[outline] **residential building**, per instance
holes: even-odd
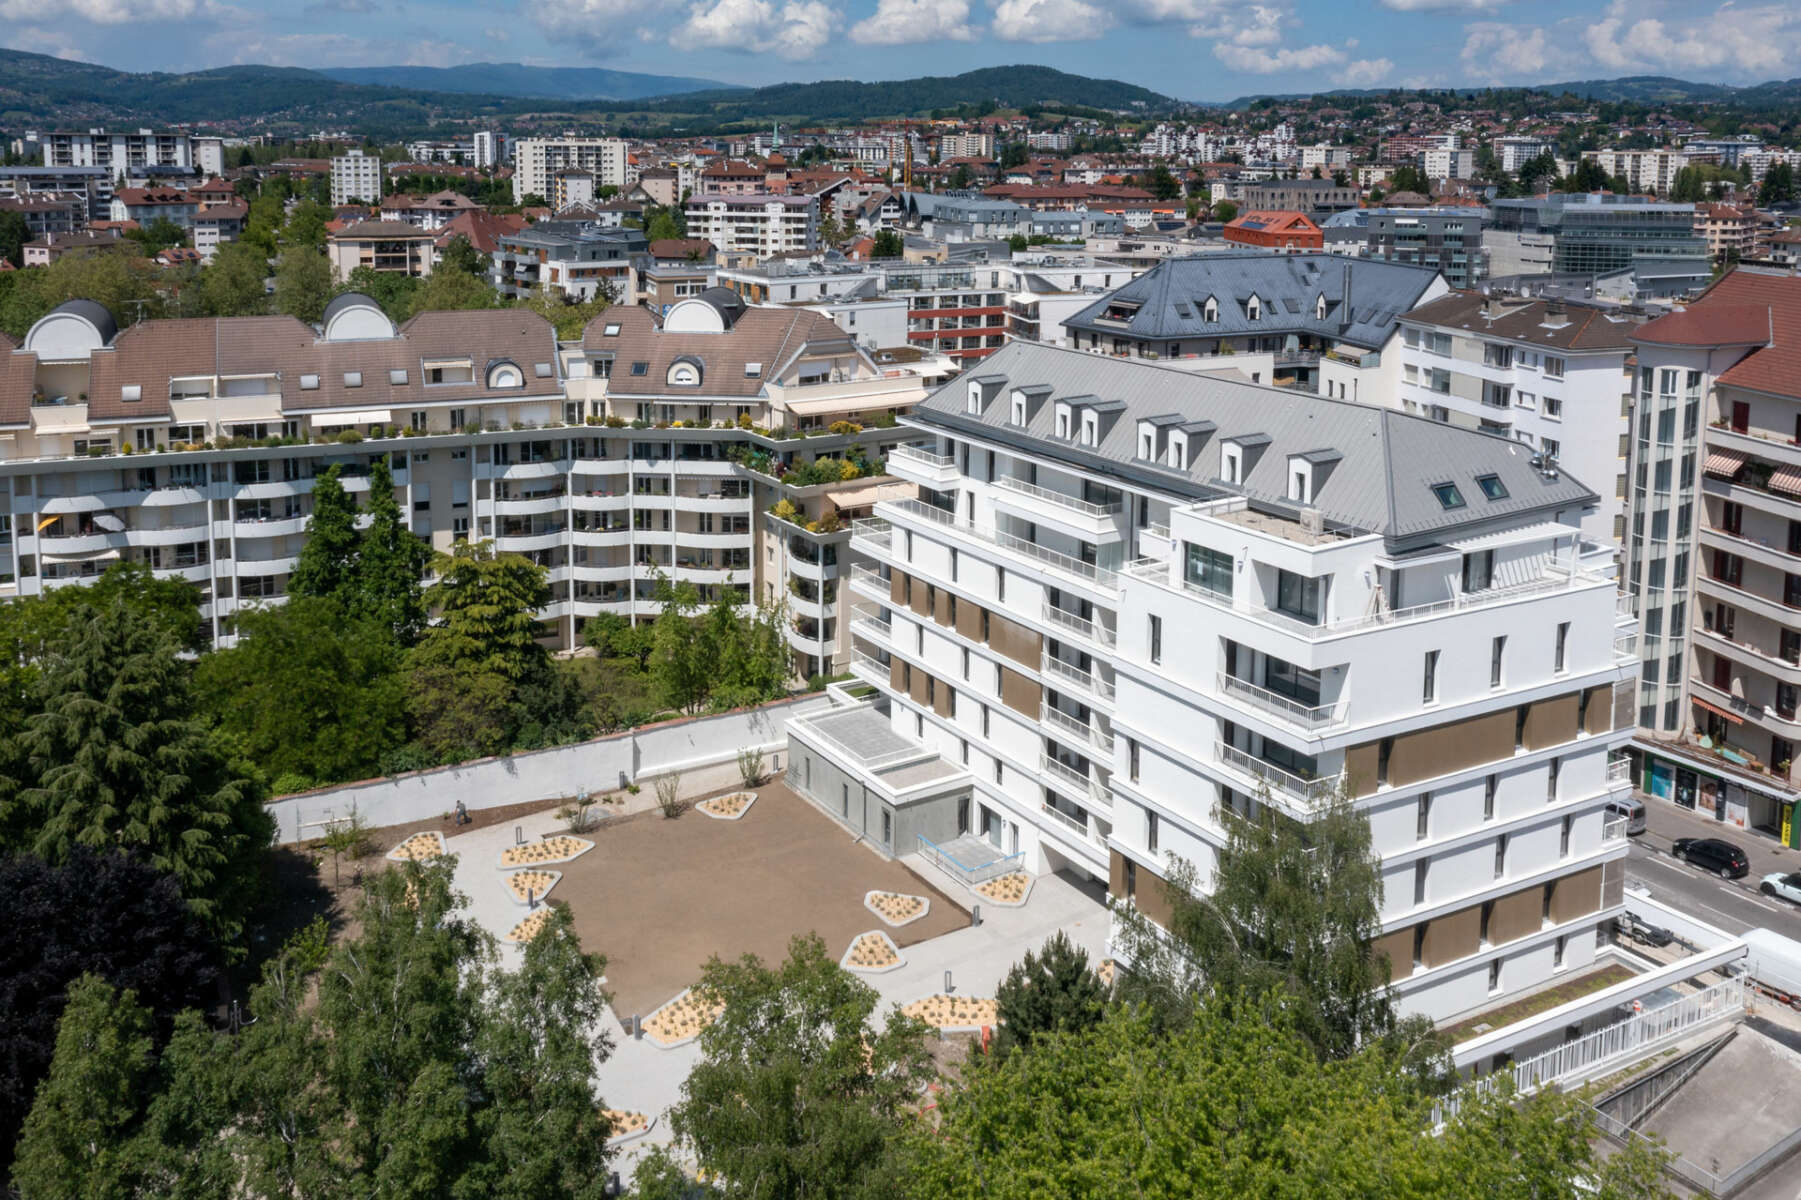
[[[1372,208],[1349,210],[1326,219],[1321,226],[1326,251],[1435,268],[1452,288],[1469,288],[1489,277],[1489,261],[1483,243],[1484,211],[1476,208],[1461,207],[1435,208]]]
[[[345,282],[356,268],[363,267],[380,273],[397,273],[415,277],[429,276],[434,262],[434,237],[431,232],[403,222],[380,220],[361,221],[327,235],[327,248],[335,282]]]
[[[1227,253],[1166,260],[1064,322],[1075,346],[1095,353],[1158,359],[1194,370],[1234,369],[1258,382],[1297,387],[1331,396],[1367,400],[1395,393],[1400,377],[1399,361],[1390,351],[1398,334],[1397,316],[1449,290],[1441,277],[1432,270],[1373,261],[1310,255]]]
[[[113,221],[135,221],[145,228],[160,221],[168,221],[184,231],[191,229],[200,200],[186,191],[169,188],[140,189],[126,188],[116,192],[111,201],[109,219]]]
[[[483,211],[475,201],[459,192],[446,190],[429,195],[392,194],[381,200],[380,208],[382,220],[402,222],[429,231],[436,231],[444,228],[463,214]]]
[[[191,228],[193,247],[205,261],[210,262],[224,243],[237,240],[242,233],[248,216],[248,203],[235,199],[230,201],[205,203],[196,210]]]
[[[664,316],[681,300],[700,295],[715,284],[716,254],[713,246],[704,239],[661,239],[649,243],[647,250],[648,261],[640,268],[636,301]]]
[[[101,251],[129,250],[135,247],[137,243],[122,241],[118,228],[96,229],[89,228],[63,232],[51,232],[23,244],[22,251],[23,266],[45,266],[65,254]]]
[[[525,138],[515,142],[513,188],[515,201],[523,203],[526,196],[550,197],[555,173],[562,170],[584,170],[592,173],[596,186],[611,186],[623,189],[627,184],[627,143],[621,139],[564,137],[557,138]]]
[[[102,129],[92,129],[84,132],[64,131],[26,135],[27,142],[39,142],[42,165],[49,168],[94,167],[105,169],[110,179],[137,169],[153,166],[169,166],[193,169],[197,166],[194,154],[195,138],[188,133],[141,128],[131,132],[109,132]],[[207,170],[216,175],[221,168],[216,165]]]
[[[1300,148],[1300,169],[1308,172],[1317,167],[1328,176],[1336,171],[1349,169],[1353,164],[1357,153],[1353,147],[1334,146],[1321,143]]]
[[[585,170],[563,170],[553,173],[550,193],[548,197],[553,212],[561,212],[578,205],[586,206],[595,204],[597,197],[593,173]]]
[[[1616,754],[1632,734],[1614,699],[1624,679],[1611,555],[1583,542],[1577,522],[1596,497],[1582,482],[1543,471],[1503,441],[1385,409],[1022,341],[919,403],[905,421],[924,438],[889,455],[890,470],[919,487],[918,499],[883,501],[853,529],[853,672],[878,694],[870,705],[790,725],[790,783],[885,854],[927,852],[954,874],[970,867],[1085,873],[1157,922],[1169,916],[1161,886],[1180,857],[1210,889],[1231,815],[1263,811],[1304,821],[1324,796],[1342,793],[1367,815],[1384,885],[1376,950],[1389,960],[1400,1009],[1442,1022],[1526,995],[1600,961],[1623,897],[1626,830],[1605,808],[1628,787]],[[905,780],[884,773],[884,764],[906,759]]]
[[[87,223],[87,200],[80,194],[28,193],[22,195],[0,196],[0,211],[19,213],[25,220],[31,238],[41,237],[47,234],[71,232]]]
[[[1582,152],[1582,158],[1596,163],[1607,176],[1624,178],[1633,191],[1665,196],[1671,192],[1677,172],[1689,165],[1689,156],[1681,151],[1665,148],[1634,150],[1618,149],[1587,150]]]
[[[491,130],[477,130],[471,134],[471,164],[479,168],[491,169],[499,165],[503,157],[502,149],[505,140],[503,135]]]
[[[1269,179],[1244,184],[1240,197],[1241,208],[1248,210],[1275,210],[1298,211],[1313,217],[1359,207],[1362,196],[1356,187],[1338,185],[1329,179]]]
[[[1474,178],[1476,170],[1476,151],[1472,149],[1448,148],[1437,147],[1425,150],[1420,157],[1421,170],[1429,180],[1437,181]]]
[[[1694,205],[1599,193],[1551,195],[1493,201],[1490,206],[1491,223],[1483,237],[1491,255],[1491,275],[1500,276],[1529,273],[1522,264],[1545,262],[1553,273],[1600,275],[1631,268],[1639,293],[1648,296],[1680,296],[1706,285],[1712,273],[1705,241],[1694,232]]]
[[[0,194],[18,198],[45,196],[61,197],[74,196],[82,198],[84,207],[80,215],[83,222],[110,219],[110,204],[112,193],[112,178],[104,167],[44,167],[0,165]]]
[[[908,192],[901,195],[902,222],[929,237],[952,243],[1006,239],[1017,235],[1029,237],[1033,214],[1021,204],[1008,200],[930,193]]]
[[[1555,155],[1557,148],[1556,143],[1548,139],[1531,136],[1505,136],[1492,139],[1490,148],[1502,169],[1510,173],[1516,173],[1525,163],[1548,153]]]
[[[1725,828],[1769,831],[1791,846],[1801,845],[1794,808],[1797,795],[1796,746],[1801,743],[1801,396],[1801,279],[1786,272],[1739,266],[1683,309],[1647,322],[1636,330],[1637,380],[1631,444],[1631,508],[1624,583],[1641,618],[1638,710],[1640,769],[1634,780],[1643,792],[1722,821]]]
[[[630,303],[637,292],[638,259],[647,250],[648,242],[642,230],[606,227],[590,222],[556,220],[542,221],[514,232],[499,235],[493,258],[493,282],[503,298],[526,298],[542,287],[575,303],[592,300],[603,291],[616,302]]]
[[[1320,227],[1300,212],[1254,210],[1243,213],[1225,225],[1222,234],[1224,240],[1234,244],[1287,253],[1315,252],[1323,249],[1324,242]]]
[[[1640,320],[1619,309],[1569,305],[1562,301],[1458,291],[1440,297],[1400,316],[1401,386],[1389,403],[1405,412],[1522,443],[1526,451],[1592,485],[1599,497],[1582,519],[1583,534],[1598,542],[1618,543],[1624,538],[1627,483],[1625,438],[1634,379],[1625,363],[1632,352],[1631,337]]]
[[[940,163],[960,158],[987,159],[995,156],[994,134],[985,132],[964,132],[941,135],[938,139],[938,153]]]
[[[765,193],[734,195],[703,193],[690,197],[684,208],[687,235],[708,240],[723,254],[743,253],[760,259],[782,254],[810,252],[817,248],[819,213],[816,197],[806,195],[773,195]]]
[[[380,158],[356,148],[331,158],[331,202],[334,207],[354,203],[374,204],[379,202],[384,194]]]
[[[1706,241],[1708,252],[1716,264],[1725,264],[1755,257],[1754,249],[1761,227],[1759,215],[1753,206],[1710,202],[1695,204],[1694,231]]]
[[[33,326],[21,347],[0,334],[0,596],[32,595],[93,577],[123,558],[196,583],[208,637],[230,646],[232,616],[242,605],[280,603],[306,534],[314,477],[334,465],[358,503],[367,503],[370,463],[385,457],[413,531],[441,550],[462,539],[488,539],[547,568],[553,600],[540,614],[553,645],[579,646],[583,621],[604,612],[647,621],[661,610],[654,596],[659,577],[694,583],[708,598],[729,587],[745,598],[794,594],[791,642],[802,675],[838,671],[846,532],[833,529],[895,486],[882,476],[796,489],[779,477],[819,456],[869,463],[906,435],[893,423],[939,376],[877,366],[826,319],[800,310],[744,310],[733,296],[687,299],[662,324],[642,308],[609,309],[576,340],[559,344],[548,321],[518,309],[423,313],[397,328],[366,295],[335,297],[317,329],[286,316],[145,321],[120,331],[104,308],[84,299],[64,304]],[[783,498],[806,516],[798,527],[765,516]],[[831,422],[861,418],[857,433],[830,433]],[[803,424],[816,436],[786,435]]]

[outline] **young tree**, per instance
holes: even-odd
[[[499,296],[493,286],[483,277],[459,270],[440,267],[432,272],[412,293],[408,302],[408,316],[416,316],[423,312],[468,310],[492,308],[499,304]]]
[[[1213,205],[1212,212],[1214,220],[1224,223],[1234,220],[1239,212],[1238,204],[1229,200],[1221,200]]]
[[[848,239],[849,233],[835,216],[828,212],[820,221],[817,233],[818,240],[821,246],[829,248],[838,248]]]
[[[355,503],[339,481],[340,467],[334,463],[316,476],[312,491],[313,508],[306,527],[307,536],[289,578],[288,591],[290,596],[331,598],[347,609],[355,608],[354,590],[357,578],[357,556],[361,540],[355,525],[357,511]]]
[[[271,782],[289,774],[321,782],[369,778],[380,772],[384,756],[406,740],[405,697],[400,674],[401,655],[390,626],[365,616],[347,613],[334,599],[301,595],[276,608],[244,610],[238,617],[239,641],[234,647],[205,655],[196,666],[197,692],[215,722]]]
[[[683,1098],[670,1112],[676,1135],[695,1152],[702,1168],[720,1180],[725,1196],[747,1200],[787,1200],[800,1197],[883,1197],[897,1194],[903,1181],[893,1168],[904,1109],[915,1102],[929,1071],[923,1026],[894,1010],[878,1030],[870,1026],[879,995],[833,962],[819,936],[793,938],[786,962],[772,969],[753,955],[731,964],[715,958],[706,965],[696,992],[704,1000],[724,1003],[720,1016],[700,1034],[701,1059],[683,1085]]]
[[[1151,170],[1146,180],[1146,187],[1157,200],[1172,200],[1181,194],[1181,186],[1166,164],[1160,162]]]
[[[491,259],[476,249],[465,235],[459,234],[450,239],[442,251],[438,269],[446,268],[479,278],[486,278],[492,266]]]
[[[371,463],[369,512],[372,520],[362,537],[356,561],[354,590],[357,611],[390,632],[403,646],[412,645],[423,629],[426,615],[421,580],[432,554],[426,542],[413,533],[395,495],[393,477],[386,456]]]
[[[388,271],[376,271],[370,267],[358,266],[351,271],[346,281],[337,288],[338,293],[353,292],[370,296],[390,319],[398,323],[407,320],[413,313],[413,297],[423,284],[421,279],[398,272]]]
[[[615,613],[602,613],[588,619],[583,627],[583,640],[601,658],[625,658],[633,661],[638,671],[647,671],[649,660],[654,650],[654,624],[635,624],[628,618]]]
[[[531,295],[515,301],[515,307],[530,309],[552,325],[559,340],[575,340],[582,337],[585,327],[611,305],[612,297],[607,289],[601,287],[593,300],[570,303],[561,293],[551,291],[547,284],[540,284]]]
[[[213,260],[201,273],[198,288],[200,305],[206,315],[221,317],[255,315],[267,311],[268,303],[264,282],[267,274],[267,261],[260,249],[247,242],[229,242],[220,247]]]
[[[252,787],[232,772],[214,748],[206,728],[197,718],[186,666],[176,656],[178,645],[162,630],[139,623],[131,609],[118,605],[76,614],[70,625],[74,638],[45,662],[38,688],[39,703],[17,739],[27,776],[3,833],[4,849],[29,851],[55,864],[65,861],[77,845],[122,847],[175,878],[187,903],[226,947],[236,943],[254,876],[274,830]]]
[[[29,225],[23,214],[9,209],[0,212],[0,256],[17,268],[24,266],[22,247],[28,241],[33,240]]]
[[[1344,1058],[1361,1046],[1396,1034],[1397,1022],[1388,987],[1388,963],[1372,952],[1370,943],[1380,931],[1381,862],[1371,849],[1367,819],[1341,791],[1301,819],[1288,816],[1262,795],[1249,817],[1221,811],[1229,840],[1220,855],[1210,894],[1200,895],[1194,866],[1174,856],[1163,889],[1171,915],[1162,931],[1133,906],[1121,911],[1119,937],[1122,958],[1134,964],[1119,988],[1126,998],[1150,1004],[1164,1020],[1181,1021],[1202,992],[1218,996],[1225,1002],[1279,991],[1294,998],[1296,1028],[1325,1060]]]
[[[699,605],[698,588],[685,581],[671,582],[663,577],[657,582],[656,596],[663,606],[653,625],[653,646],[650,667],[659,700],[667,707],[693,713],[703,706],[711,690],[718,665],[708,641],[706,627],[694,617]]]
[[[307,247],[295,247],[283,251],[276,271],[273,303],[276,311],[290,315],[310,324],[318,323],[333,294],[330,263],[324,253]]]
[[[875,231],[870,257],[878,259],[901,258],[905,254],[904,240],[898,230],[885,228]]]
[[[1105,1013],[1106,987],[1090,967],[1086,953],[1059,930],[1044,945],[1041,952],[1027,951],[1023,960],[1012,967],[996,992],[999,1021],[996,1048],[1001,1054],[1016,1047],[1027,1047],[1044,1034],[1082,1032],[1097,1026]]]

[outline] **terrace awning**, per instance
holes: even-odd
[[[1735,724],[1742,723],[1743,718],[1730,710],[1699,698],[1691,698],[1693,703],[1699,707],[1723,718]]]
[[[1733,451],[1716,449],[1709,452],[1704,464],[1705,473],[1730,477],[1742,467],[1747,458],[1745,454]]]
[[[1794,495],[1801,495],[1801,468],[1793,465],[1784,465],[1776,469],[1770,477],[1768,485],[1772,490]]]

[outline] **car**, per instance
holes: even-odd
[[[1628,910],[1622,917],[1620,923],[1621,930],[1633,939],[1653,947],[1662,947],[1670,945],[1675,939],[1673,931],[1647,922]]]
[[[1609,815],[1622,818],[1626,821],[1625,831],[1628,836],[1635,836],[1645,833],[1647,826],[1647,810],[1642,801],[1630,797],[1622,799],[1612,799],[1606,803],[1605,810]]]
[[[1742,878],[1748,875],[1751,866],[1744,851],[1736,845],[1717,838],[1684,838],[1675,841],[1671,849],[1674,857],[1705,870],[1715,872],[1723,878]]]
[[[1760,884],[1760,890],[1763,894],[1781,898],[1801,905],[1801,872],[1784,873],[1778,872],[1764,876]]]

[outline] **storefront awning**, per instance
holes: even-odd
[[[1742,723],[1742,717],[1732,711],[1699,698],[1692,698],[1692,702],[1698,707],[1721,717],[1735,724]]]
[[[1744,464],[1747,458],[1745,454],[1728,450],[1714,449],[1709,452],[1704,465],[1704,473],[1728,477],[1734,475]]]
[[[1793,465],[1785,465],[1776,469],[1769,478],[1769,486],[1772,490],[1794,495],[1801,495],[1801,468]]]

